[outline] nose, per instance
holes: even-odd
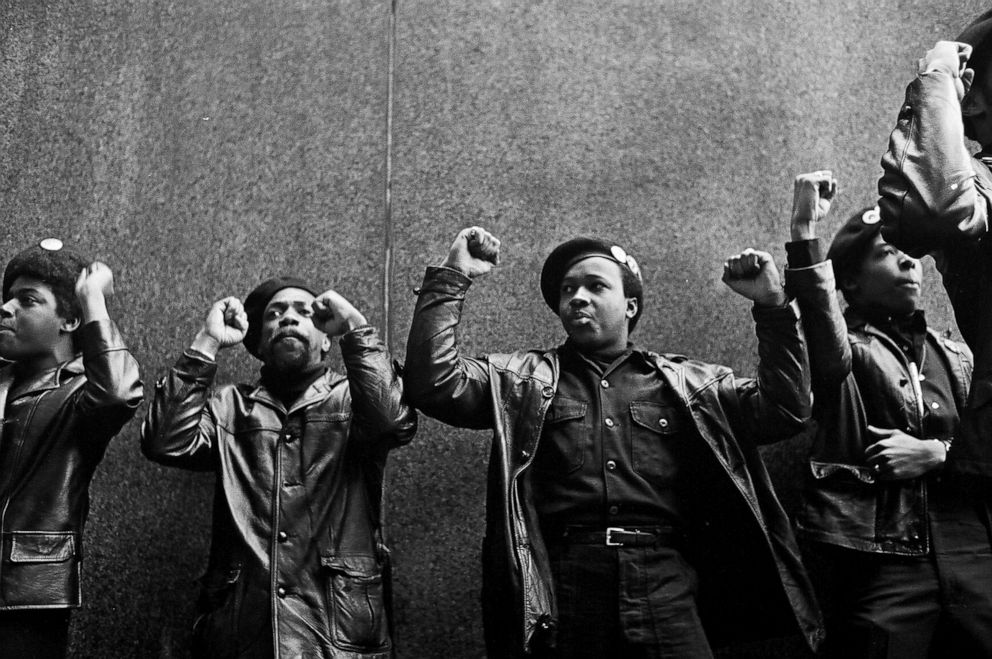
[[[589,302],[586,290],[581,287],[574,292],[568,302],[569,306],[574,307],[581,307],[587,305]]]
[[[280,318],[279,323],[280,327],[296,325],[299,324],[298,312],[292,309],[287,309]]]
[[[13,317],[13,298],[4,303],[0,308],[0,318],[8,318]]]
[[[905,270],[912,270],[918,268],[920,263],[918,259],[911,257],[904,253],[900,253],[900,267]]]

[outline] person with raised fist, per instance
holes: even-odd
[[[89,485],[109,443],[134,414],[144,395],[138,367],[108,312],[107,299],[113,292],[113,273],[103,262],[88,262],[56,239],[48,239],[13,256],[3,274],[0,319],[0,542],[0,655],[38,659],[65,657],[71,610],[81,606],[81,575],[84,527],[89,508]]]
[[[389,562],[381,525],[381,487],[387,451],[410,441],[416,430],[416,413],[402,401],[402,385],[386,348],[362,313],[332,289],[321,294],[299,278],[282,276],[263,281],[243,301],[229,296],[214,303],[193,342],[157,387],[142,428],[142,450],[148,458],[166,465],[216,474],[211,551],[193,628],[193,654],[197,657],[281,658],[298,657],[386,659],[392,655]],[[240,343],[262,363],[260,380],[253,384],[214,386],[217,353]],[[346,375],[335,372],[326,362],[332,339],[338,337]]]
[[[939,41],[917,61],[917,74],[908,86],[882,161],[883,174],[878,183],[878,203],[884,240],[915,258],[932,255],[954,311],[960,333],[975,356],[975,376],[954,444],[944,470],[985,478],[992,486],[992,303],[992,240],[989,236],[992,201],[992,8],[975,18],[953,41]],[[972,154],[968,140],[978,143],[980,150]]]
[[[723,279],[731,289],[754,302],[760,359],[758,379],[737,378],[731,369],[639,348],[630,339],[646,304],[642,275],[636,259],[617,244],[593,238],[575,238],[558,245],[545,260],[539,283],[544,302],[558,317],[567,338],[558,348],[469,357],[460,352],[456,335],[465,296],[472,282],[499,263],[500,241],[483,228],[461,230],[440,267],[429,267],[419,293],[408,344],[405,386],[410,402],[427,414],[453,426],[492,430],[493,440],[489,467],[482,600],[488,656],[549,658],[712,657],[712,647],[747,638],[802,635],[810,647],[817,647],[821,633],[819,613],[787,518],[779,504],[757,450],[758,444],[787,438],[802,430],[810,409],[808,364],[796,309],[788,303],[770,254],[748,250],[727,260]]]
[[[817,432],[811,450],[807,480],[797,522],[799,534],[810,542],[812,568],[827,615],[827,644],[829,657],[910,659],[937,656],[992,657],[992,548],[988,532],[989,500],[987,489],[971,475],[944,471],[949,456],[954,453],[974,367],[970,349],[931,330],[921,307],[922,264],[883,239],[878,208],[868,207],[853,214],[836,233],[824,260],[816,230],[828,214],[837,186],[831,171],[824,170],[796,176],[785,288],[799,305],[808,344]],[[849,305],[841,315],[836,292],[839,288]]]

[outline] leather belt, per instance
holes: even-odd
[[[604,529],[598,529],[587,527],[566,527],[564,531],[556,537],[559,542],[565,544],[578,544],[601,545],[613,547],[637,547],[661,545],[666,546],[675,546],[681,543],[684,538],[683,533],[671,527],[658,526],[652,527],[631,527],[608,527]]]

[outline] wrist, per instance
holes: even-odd
[[[194,350],[212,359],[215,358],[221,347],[221,343],[214,337],[205,330],[201,329],[198,333],[189,347]]]
[[[816,237],[814,226],[812,223],[806,220],[798,220],[794,218],[791,224],[791,241],[803,241],[815,239]]]
[[[100,294],[92,295],[79,296],[78,300],[80,304],[81,314],[81,321],[83,325],[93,321],[109,319],[109,315],[106,304],[106,300],[104,296]]]
[[[759,296],[754,299],[754,304],[756,307],[769,308],[779,308],[784,306],[788,302],[788,298],[783,289],[779,288],[778,290]]]

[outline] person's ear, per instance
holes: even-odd
[[[627,305],[626,306],[626,317],[629,319],[633,319],[637,314],[638,308],[638,302],[636,298],[626,298]]]
[[[60,327],[60,331],[67,333],[71,333],[75,331],[80,327],[81,323],[80,319],[76,318],[62,318],[62,322]]]

